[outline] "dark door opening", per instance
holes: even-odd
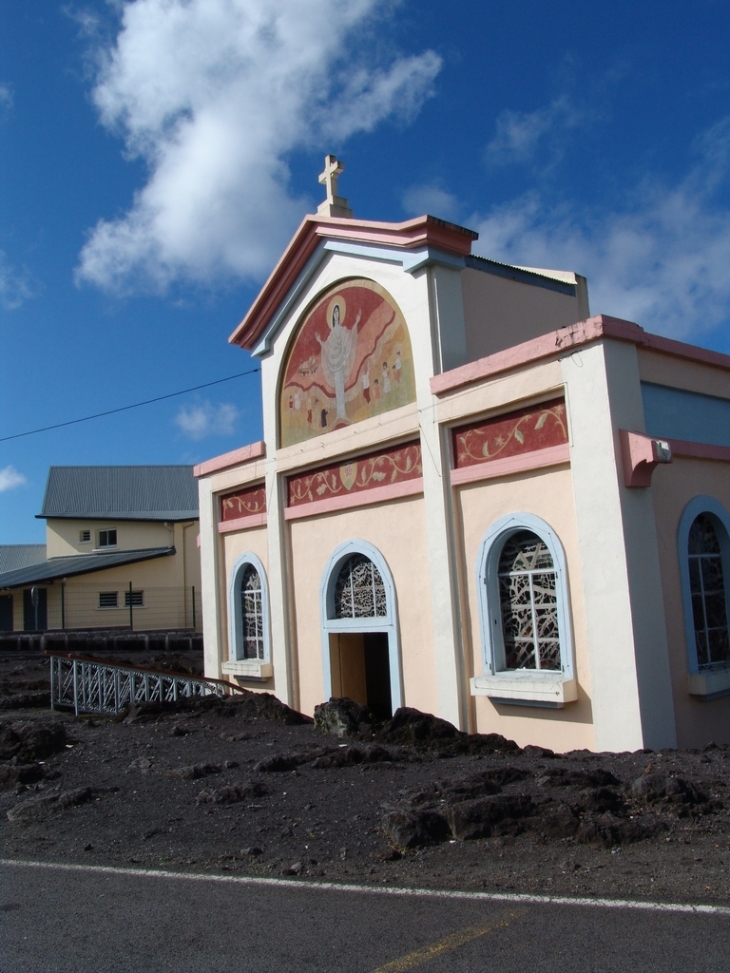
[[[390,673],[389,640],[386,632],[351,633],[338,633],[330,635],[330,647],[333,696],[345,696],[357,702],[370,707],[377,719],[386,720],[392,716],[392,703]]]
[[[0,631],[13,631],[13,595],[0,595]]]
[[[47,588],[38,588],[37,625],[36,622],[36,610],[32,601],[31,589],[24,589],[23,594],[23,604],[24,626],[24,631],[43,631],[47,629]]]

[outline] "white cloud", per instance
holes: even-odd
[[[235,423],[240,413],[234,405],[229,403],[222,403],[214,407],[208,400],[188,407],[182,406],[174,420],[176,424],[186,436],[195,441],[214,435],[223,436],[231,436],[235,430]]]
[[[575,107],[567,96],[561,96],[546,106],[535,111],[525,113],[506,110],[498,117],[496,134],[485,150],[488,163],[495,165],[531,162],[539,153],[541,164],[554,164],[562,154],[564,147],[564,132],[575,128],[585,119],[585,115]]]
[[[730,151],[730,117],[715,125],[699,139],[696,148],[700,159],[683,180],[668,189],[650,180],[632,190],[623,210],[609,212],[568,205],[556,207],[535,192],[498,208],[485,217],[475,216],[470,223],[481,235],[475,250],[485,256],[515,264],[576,271],[588,277],[591,311],[631,319],[650,331],[681,338],[709,332],[730,318],[730,211],[717,204],[712,192],[728,174]]]
[[[162,292],[174,279],[208,282],[226,276],[253,278],[267,270],[307,207],[307,200],[294,198],[289,186],[288,155],[296,149],[330,151],[355,131],[369,131],[387,116],[408,120],[430,94],[442,61],[431,51],[382,64],[355,48],[359,35],[392,3],[384,0],[139,0],[121,6],[121,27],[114,46],[99,49],[99,66],[93,96],[103,125],[123,137],[129,155],[143,158],[149,167],[149,178],[124,216],[98,222],[82,252],[76,278],[111,290],[150,289]]]
[[[27,480],[25,476],[17,471],[12,465],[0,469],[0,493],[17,488],[26,484]]]
[[[0,250],[0,306],[7,310],[16,310],[27,300],[35,296],[35,291],[27,272],[11,265],[8,261],[4,252]]]
[[[0,121],[4,120],[10,112],[13,106],[14,100],[14,96],[12,86],[9,84],[0,82]]]
[[[434,215],[446,219],[454,218],[459,210],[459,204],[456,197],[435,183],[411,186],[402,196],[402,204],[406,212],[415,216],[426,214]]]

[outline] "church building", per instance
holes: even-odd
[[[559,751],[691,747],[730,740],[730,357],[648,333],[637,324],[589,312],[586,280],[572,272],[510,266],[471,254],[477,233],[428,215],[397,224],[356,220],[336,189],[341,164],[329,155],[321,178],[328,195],[316,214],[306,217],[231,339],[261,361],[264,439],[202,463],[194,470],[199,481],[205,673],[273,694],[306,714],[331,696],[350,696],[385,719],[402,705],[435,714],[470,732],[492,732]]]

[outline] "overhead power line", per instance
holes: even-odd
[[[0,442],[7,441],[84,422],[137,408],[227,382],[237,378],[261,372],[258,367],[210,382],[193,387],[177,391],[132,404],[108,410],[91,415],[46,426],[0,438]]]

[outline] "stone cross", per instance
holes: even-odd
[[[337,196],[337,183],[339,175],[344,171],[344,165],[333,155],[328,153],[325,157],[325,165],[324,170],[318,177],[321,184],[325,185],[327,195],[325,201],[319,205],[317,212],[319,215],[343,218],[353,218],[353,213],[349,208],[347,199]]]
[[[337,186],[338,176],[344,171],[344,165],[333,155],[329,154],[325,156],[325,166],[324,170],[318,177],[320,183],[326,186],[327,196],[327,201],[331,206],[337,196]]]

